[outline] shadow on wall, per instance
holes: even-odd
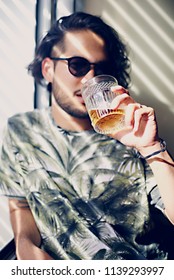
[[[131,94],[138,102],[153,107],[156,113],[158,121],[160,137],[166,140],[169,151],[174,158],[174,148],[173,143],[174,137],[172,129],[172,125],[174,117],[174,92],[173,77],[174,67],[173,63],[174,51],[174,46],[173,42],[174,38],[174,21],[172,20],[173,16],[174,4],[173,0],[157,0],[146,0],[142,1],[136,0],[97,0],[95,1],[89,0],[85,2],[85,11],[101,16],[107,23],[111,25],[119,32],[123,39],[128,44],[130,51],[130,58],[132,65],[132,70],[131,77],[132,79]]]

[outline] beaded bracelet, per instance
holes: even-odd
[[[166,151],[167,147],[166,149],[166,142],[162,139],[160,139],[160,145],[161,149],[154,152],[144,157],[140,154],[139,153],[139,158],[142,158],[146,160],[162,152]]]

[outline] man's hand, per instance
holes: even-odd
[[[151,147],[155,145],[159,142],[158,132],[155,114],[153,108],[145,106],[135,102],[131,96],[130,98],[128,91],[123,88],[124,87],[116,86],[111,88],[113,92],[119,93],[119,95],[115,98],[114,103],[114,109],[117,109],[120,105],[125,107],[125,128],[111,135],[110,136],[118,140],[124,144],[133,147],[137,148],[140,152],[144,150],[148,147]]]

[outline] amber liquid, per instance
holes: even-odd
[[[93,109],[89,111],[90,119],[91,117],[92,124],[95,130],[100,133],[107,134],[113,133],[124,128],[124,118],[125,120],[124,110],[120,109],[115,110],[113,109]]]

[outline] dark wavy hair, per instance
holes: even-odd
[[[128,88],[130,80],[129,69],[130,71],[130,64],[127,49],[125,45],[122,41],[117,32],[110,26],[105,23],[100,17],[85,13],[81,12],[77,12],[67,16],[62,17],[56,21],[46,35],[42,40],[38,46],[36,50],[35,56],[34,60],[30,63],[28,67],[28,71],[34,78],[37,83],[44,85],[44,78],[42,74],[41,65],[44,58],[52,56],[51,55],[52,50],[55,45],[58,45],[63,48],[64,46],[64,37],[65,33],[69,31],[84,30],[90,30],[101,37],[105,43],[105,47],[111,69],[111,74],[117,79],[119,84],[126,88]],[[49,85],[48,90],[51,91],[51,87]]]

